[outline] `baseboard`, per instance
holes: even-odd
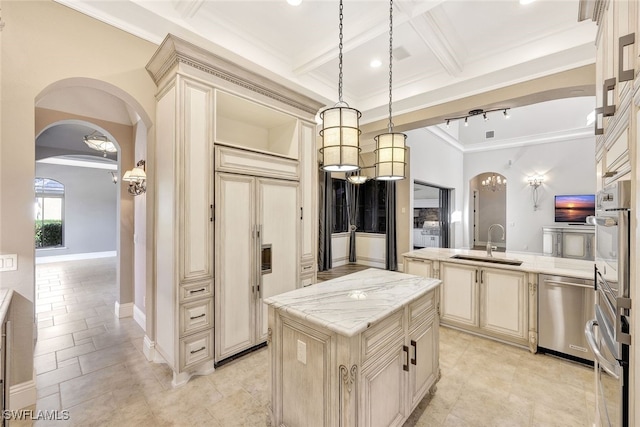
[[[58,262],[66,261],[70,261],[92,259],[102,258],[113,257],[117,256],[117,251],[107,251],[103,252],[99,252],[83,253],[73,254],[59,255],[35,257],[35,264],[42,264]]]
[[[156,363],[167,363],[166,361],[155,348],[155,342],[151,340],[146,334],[143,341],[143,353],[149,362],[150,361]]]
[[[115,305],[115,313],[118,318],[122,318],[131,317],[133,316],[133,309],[134,305],[133,302],[123,304],[119,304],[116,300]]]
[[[36,404],[37,398],[36,379],[36,372],[34,371],[32,380],[11,386],[10,388],[9,405],[9,410],[18,410]]]
[[[146,315],[137,305],[133,305],[133,317],[136,323],[146,332]]]

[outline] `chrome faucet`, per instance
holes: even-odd
[[[491,233],[493,228],[495,227],[499,227],[502,231],[502,235],[501,239],[504,240],[505,238],[505,231],[504,227],[500,224],[493,224],[489,226],[488,231],[487,243],[486,246],[487,256],[490,257],[492,256],[492,249],[494,249],[497,247],[493,247],[491,243]]]

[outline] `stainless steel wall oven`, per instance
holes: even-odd
[[[599,425],[606,427],[629,427],[629,347],[631,343],[631,337],[629,329],[629,314],[631,307],[629,275],[630,251],[630,181],[621,181],[608,186],[598,193],[596,203],[596,215],[588,218],[588,222],[595,225],[596,235],[595,278],[595,319],[590,320],[585,327],[585,336],[595,357],[596,391],[597,414]]]

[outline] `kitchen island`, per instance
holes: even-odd
[[[269,328],[268,337],[271,378],[271,400],[272,426],[401,426],[429,390],[433,390],[439,377],[438,314],[440,280],[377,269],[368,269],[359,272],[265,299],[269,307]]]

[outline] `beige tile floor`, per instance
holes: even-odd
[[[37,372],[38,400],[32,411],[68,410],[68,421],[11,421],[12,426],[42,425],[107,426],[268,426],[267,351],[263,349],[222,366],[209,376],[193,378],[186,386],[176,389],[170,388],[171,372],[165,365],[148,362],[142,354],[143,331],[131,318],[117,319],[114,315],[115,287],[115,259],[103,259],[41,265],[37,267],[37,306],[39,337],[36,347],[35,368]],[[592,371],[585,367],[544,355],[533,355],[522,349],[487,340],[441,327],[440,353],[442,376],[435,395],[424,400],[404,426],[541,426],[576,427],[591,426],[594,400]]]

